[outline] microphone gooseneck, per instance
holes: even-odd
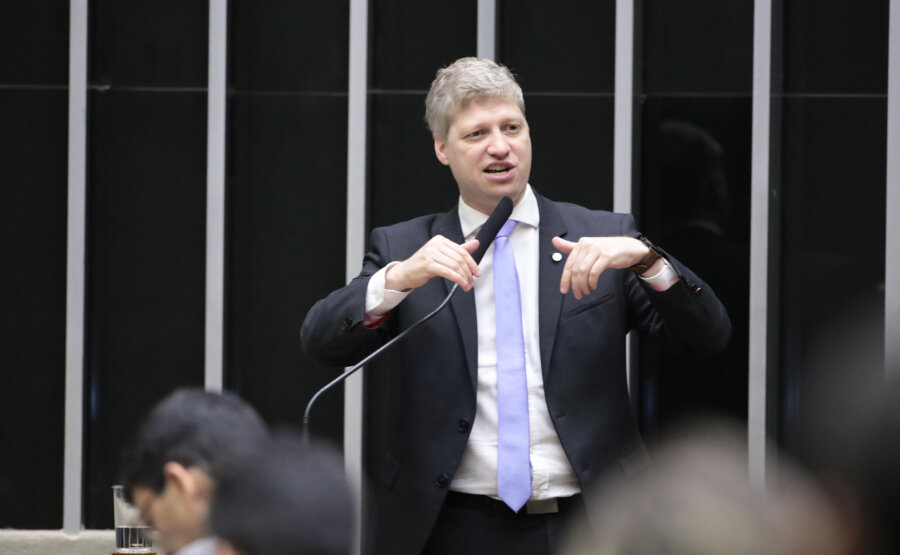
[[[405,330],[377,349],[351,368],[324,386],[310,399],[303,416],[303,439],[308,440],[308,428],[310,417],[310,412],[315,401],[324,393],[335,385],[343,381],[359,369],[378,355],[403,338],[410,332],[430,319],[444,308],[458,288],[458,284],[454,283],[449,293],[438,306],[431,312],[413,324]]]
[[[406,336],[410,332],[429,320],[445,307],[458,288],[458,284],[454,284],[449,293],[435,309],[413,324],[349,369],[317,391],[308,403],[303,416],[303,440],[307,442],[309,435],[309,423],[312,406],[319,397],[334,386],[343,381],[367,363]],[[471,254],[474,260],[478,265],[503,225],[510,217],[513,207],[513,200],[509,197],[503,197],[483,225],[476,236],[479,241],[479,247]]]

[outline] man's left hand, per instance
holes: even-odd
[[[560,283],[560,292],[565,295],[571,289],[576,299],[580,299],[596,289],[600,273],[609,268],[618,269],[627,268],[641,261],[649,251],[648,247],[640,241],[631,237],[582,237],[576,243],[558,237],[554,237],[551,242],[560,251],[568,255]]]

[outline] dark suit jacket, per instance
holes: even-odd
[[[665,292],[654,292],[628,270],[609,270],[601,274],[598,289],[580,300],[558,292],[564,262],[553,262],[551,238],[558,235],[574,242],[582,236],[638,236],[632,217],[550,201],[537,194],[541,220],[539,230],[539,315],[541,360],[548,411],[584,492],[600,476],[619,466],[626,477],[643,469],[649,462],[631,412],[626,381],[624,336],[631,329],[663,336],[674,349],[698,356],[713,354],[726,346],[731,331],[728,316],[711,289],[689,270],[667,255],[681,280]],[[462,456],[475,415],[477,344],[474,294],[458,291],[447,308],[396,347],[403,388],[393,449],[385,455],[374,508],[376,552],[394,555],[417,554],[423,548]],[[368,278],[388,262],[407,259],[431,237],[439,234],[460,243],[463,239],[456,208],[447,213],[426,216],[373,231],[360,276],[319,302],[308,313],[301,332],[304,351],[311,358],[330,365],[352,365],[436,307],[448,293],[452,283],[436,278],[410,293],[377,330],[363,326]]]

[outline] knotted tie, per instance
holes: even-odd
[[[517,222],[509,219],[497,235],[494,244],[493,264],[496,323],[498,421],[498,495],[513,511],[518,511],[532,495],[529,453],[529,424],[524,341],[522,321],[520,291],[513,250],[509,240],[509,236]]]

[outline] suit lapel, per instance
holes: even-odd
[[[450,304],[453,311],[463,345],[469,373],[472,383],[473,391],[477,391],[477,323],[474,293],[460,290],[455,293],[451,299]],[[432,236],[439,234],[455,242],[460,243],[464,241],[459,220],[458,210],[455,206],[450,212],[441,214],[436,217],[432,229]],[[448,294],[455,284],[449,280],[441,279]]]
[[[563,297],[558,290],[565,261],[554,262],[551,257],[557,250],[552,244],[552,237],[557,236],[564,237],[567,231],[564,220],[555,204],[542,196],[536,194],[540,213],[539,236],[539,330],[542,371],[546,384],[550,363],[550,358],[553,348]]]

